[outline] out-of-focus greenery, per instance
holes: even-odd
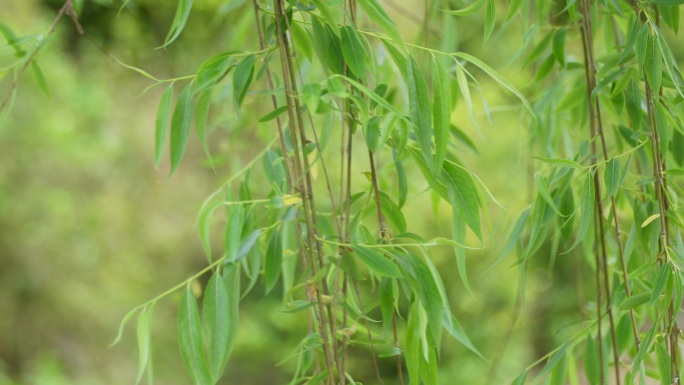
[[[194,220],[202,201],[229,175],[262,150],[269,138],[265,133],[233,128],[234,114],[220,118],[210,138],[212,152],[219,157],[214,169],[207,163],[197,140],[193,136],[186,159],[171,179],[165,161],[159,170],[153,169],[154,119],[162,86],[141,94],[151,81],[120,65],[76,32],[69,20],[64,18],[37,57],[50,92],[47,97],[28,72],[20,81],[12,106],[0,118],[0,384],[133,384],[138,363],[133,328],[128,326],[122,343],[108,349],[122,316],[131,308],[170,287],[206,265]],[[464,149],[460,159],[481,177],[506,210],[490,205],[492,228],[484,237],[484,249],[468,252],[468,266],[474,292],[471,297],[460,282],[451,252],[436,252],[432,256],[442,275],[455,312],[473,342],[490,361],[494,360],[512,322],[519,274],[509,259],[491,271],[485,271],[501,252],[512,221],[530,200],[532,186],[527,168],[529,138],[525,127],[519,126],[518,111],[507,107],[511,99],[486,79],[480,85],[491,112],[478,130],[469,123],[462,105],[454,112],[461,127],[472,137],[480,153]],[[253,18],[237,0],[235,10],[218,0],[196,2],[187,28],[176,43],[159,50],[175,10],[175,2],[136,1],[118,14],[119,3],[86,1],[80,19],[86,31],[100,46],[126,64],[142,68],[161,79],[191,75],[202,61],[223,50],[255,49]],[[558,333],[564,325],[589,315],[586,298],[576,296],[592,277],[577,275],[577,262],[568,255],[556,258],[554,269],[548,269],[548,259],[533,259],[529,268],[525,306],[498,368],[500,378],[511,378],[522,368],[555,347],[565,336]],[[240,336],[221,384],[286,384],[294,364],[290,361],[279,364],[295,347],[301,337],[293,331],[306,331],[305,317],[276,312],[282,293],[275,292],[264,298],[260,285],[241,302]],[[481,20],[465,17],[444,43],[481,58],[522,89],[534,75],[511,63],[523,30],[494,36],[487,46],[482,45]],[[154,317],[154,362],[157,384],[189,384],[176,342],[176,297],[158,303]],[[20,36],[45,33],[61,1],[3,0],[0,21]],[[440,373],[443,383],[484,383],[491,366],[455,342],[447,342],[442,350]],[[413,185],[405,213],[413,230],[448,236],[450,219],[432,206],[429,195]],[[388,8],[408,41],[422,39],[408,32],[418,28],[413,21]],[[11,46],[1,45],[0,66],[4,67],[15,61]],[[371,372],[370,363],[360,360],[350,363],[360,371]],[[13,80],[6,75],[0,82],[3,99]],[[382,359],[383,370],[392,371],[392,359]],[[672,45],[679,58],[683,47]],[[411,2],[397,2],[410,11]],[[476,100],[477,111],[487,110]]]

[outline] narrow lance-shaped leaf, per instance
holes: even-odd
[[[402,278],[403,276],[400,270],[393,262],[378,252],[371,248],[355,245],[352,248],[361,261],[369,267],[374,272],[379,275],[392,278]]]
[[[50,97],[50,94],[45,77],[41,69],[36,60],[32,60],[31,63],[32,72],[37,83],[39,87],[47,97]]]
[[[496,21],[496,8],[494,0],[488,0],[485,14],[485,18],[484,43],[486,44],[492,33],[494,29]]]
[[[164,43],[160,48],[163,48],[167,46],[177,39],[181,32],[182,32],[189,17],[193,2],[193,0],[179,0],[174,18],[171,26]]]
[[[191,125],[192,117],[193,101],[192,84],[188,84],[181,93],[177,102],[173,115],[171,125],[171,141],[170,145],[171,159],[171,165],[170,176],[174,173],[182,160],[187,144]]]
[[[151,344],[152,311],[153,313],[154,304],[151,304],[140,312],[137,322],[137,334],[139,358],[138,372],[137,375],[136,384],[139,384],[146,370],[151,370],[152,365],[151,360],[152,351]]]
[[[430,110],[430,103],[428,95],[428,88],[417,64],[411,55],[409,57],[407,71],[407,82],[410,112],[411,118],[419,146],[428,165],[431,169],[433,164],[432,151],[432,124]]]
[[[451,99],[449,80],[446,70],[438,58],[432,56],[432,81],[434,97],[433,108],[434,135],[435,139],[435,161],[432,172],[434,179],[438,177],[443,165],[446,155],[449,142],[450,131]]]
[[[162,156],[165,143],[166,133],[168,126],[173,90],[173,83],[167,87],[160,100],[157,112],[155,124],[155,167],[159,167],[158,166]]]
[[[358,4],[362,7],[364,11],[372,21],[379,25],[384,32],[393,40],[395,44],[405,51],[406,49],[396,26],[376,0],[358,0]]]
[[[579,219],[579,226],[576,240],[566,253],[575,248],[584,238],[593,220],[594,214],[595,192],[593,182],[592,171],[588,172],[584,182],[581,195]]]
[[[244,99],[253,77],[254,69],[254,65],[256,61],[256,55],[251,54],[241,60],[239,64],[237,65],[234,74],[233,72],[234,99],[236,106],[240,107]]]
[[[664,338],[658,338],[655,345],[656,347],[656,359],[659,375],[660,373],[661,384],[668,384],[675,383],[672,380],[671,361],[670,356],[666,347],[666,343]]]
[[[204,295],[202,311],[203,313],[202,322],[212,383],[216,383],[221,376],[225,367],[228,358],[226,349],[229,336],[228,324],[229,322],[229,306],[226,288],[220,273],[214,273],[207,284],[206,291]]]
[[[461,96],[465,104],[468,116],[471,121],[475,127],[478,127],[477,121],[474,114],[474,110],[470,91],[464,69],[459,65],[456,68],[456,77],[458,84]]]
[[[265,284],[267,292],[270,292],[277,282],[280,275],[282,262],[282,255],[283,249],[282,244],[280,227],[274,230],[269,239],[265,257],[265,261],[264,270],[265,268],[264,276]]]
[[[652,305],[659,299],[662,293],[666,286],[670,276],[671,270],[671,265],[668,263],[664,263],[659,270],[653,283],[653,286],[649,304]]]
[[[456,10],[445,10],[443,11],[449,14],[459,16],[464,16],[476,13],[478,11],[484,6],[486,0],[477,0],[462,9]]]
[[[207,142],[207,126],[208,116],[210,108],[213,89],[206,89],[201,92],[197,104],[195,118],[195,129],[201,145],[207,157],[211,158]]]
[[[179,306],[178,325],[178,332],[179,344],[184,363],[192,380],[194,385],[208,385],[213,384],[204,352],[204,348],[202,340],[202,333],[198,307],[193,293],[188,285],[184,292]]]
[[[381,206],[381,210],[392,226],[400,233],[404,233],[407,231],[407,227],[406,220],[400,208],[385,192],[379,191],[379,198]]]
[[[609,197],[613,196],[618,190],[621,184],[622,179],[622,175],[621,166],[617,159],[613,158],[607,163],[606,168],[604,175],[604,180],[606,187],[607,193]]]
[[[350,26],[343,26],[341,30],[341,50],[345,61],[352,73],[358,78],[362,79],[365,77],[366,65],[368,61],[368,56],[365,50],[361,37],[356,29]]]
[[[660,52],[658,40],[655,36],[648,37],[644,66],[644,70],[650,87],[653,93],[654,100],[658,101],[660,87],[662,82],[662,77],[663,65],[661,52]]]

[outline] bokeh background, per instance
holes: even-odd
[[[210,145],[215,158],[212,169],[193,134],[186,157],[178,171],[169,179],[166,158],[159,169],[154,168],[154,120],[162,86],[143,92],[152,81],[114,62],[108,55],[79,34],[65,17],[37,57],[48,87],[49,97],[28,72],[21,80],[10,108],[0,116],[0,385],[130,384],[135,381],[137,357],[134,323],[126,328],[122,343],[108,348],[126,311],[181,281],[206,265],[194,219],[202,202],[232,171],[237,170],[263,149],[270,134],[254,130],[231,111],[214,116]],[[482,360],[452,339],[444,341],[440,373],[444,384],[486,383],[493,362],[497,362],[496,383],[511,380],[520,370],[564,340],[563,326],[588,317],[592,298],[583,298],[582,289],[589,278],[577,273],[580,262],[570,254],[551,260],[543,251],[530,263],[526,300],[500,360],[496,358],[516,316],[515,303],[519,274],[510,257],[489,272],[485,272],[504,248],[509,228],[531,199],[529,160],[536,152],[518,102],[482,76],[475,98],[480,128],[471,126],[461,105],[452,118],[472,139],[479,151],[464,149],[459,158],[483,179],[505,210],[488,201],[492,224],[479,251],[468,252],[468,266],[474,293],[469,296],[459,279],[450,250],[436,250],[432,256],[443,276],[453,310],[472,340],[489,361]],[[175,11],[175,1],[137,0],[119,14],[120,1],[86,1],[79,19],[89,35],[105,50],[129,65],[142,68],[160,79],[192,75],[203,60],[225,50],[257,50],[250,6],[242,1],[196,0],[190,20],[180,39],[165,49],[160,49]],[[288,383],[295,362],[280,362],[294,350],[306,329],[304,317],[279,313],[282,293],[276,291],[266,297],[260,284],[241,303],[240,335],[222,383],[247,385]],[[471,53],[499,70],[524,92],[534,73],[513,60],[525,31],[514,23],[483,46],[481,16],[465,17],[452,29],[441,30],[438,18],[432,27],[442,46]],[[176,342],[176,295],[156,305],[153,336],[156,384],[189,384]],[[0,0],[0,22],[22,37],[45,33],[62,3],[56,0]],[[412,185],[406,215],[412,232],[448,236],[450,218],[442,213],[434,217],[432,200],[422,183]],[[412,1],[384,3],[408,41],[422,41],[415,18],[423,13]],[[357,372],[372,373],[367,353],[358,348],[352,364]],[[3,42],[0,46],[0,68],[4,71],[17,60],[11,47]],[[0,73],[0,98],[9,93],[13,77],[10,71]],[[259,116],[264,112],[250,110],[249,95],[243,114]],[[392,373],[392,359],[381,359],[383,370]],[[682,44],[671,44],[678,59],[683,58]],[[388,157],[384,161],[384,172],[393,172]],[[417,170],[411,168],[412,180],[422,180]],[[258,195],[260,179],[256,178],[252,190]]]

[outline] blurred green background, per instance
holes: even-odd
[[[194,220],[201,203],[229,175],[261,152],[270,134],[251,130],[232,114],[216,115],[210,140],[212,151],[218,158],[213,172],[193,134],[183,165],[170,179],[165,158],[159,171],[154,168],[154,120],[162,86],[141,94],[151,80],[121,66],[79,34],[68,19],[63,19],[37,58],[48,86],[49,96],[44,93],[29,72],[20,81],[10,110],[2,112],[0,126],[0,384],[131,384],[136,380],[137,354],[134,327],[128,326],[121,344],[108,348],[126,311],[178,283],[206,265]],[[530,148],[529,132],[516,101],[484,77],[478,90],[488,102],[486,108],[475,93],[480,129],[471,126],[461,105],[452,119],[470,135],[480,152],[465,150],[458,156],[483,179],[505,210],[489,202],[492,226],[481,250],[468,253],[468,266],[474,292],[472,297],[463,289],[450,250],[436,250],[432,256],[443,275],[454,312],[477,347],[493,363],[511,325],[518,282],[518,269],[510,267],[513,258],[484,273],[503,250],[510,226],[530,200],[528,158],[542,153]],[[257,50],[250,6],[240,1],[196,0],[188,25],[179,40],[165,49],[154,49],[162,44],[175,11],[175,1],[136,1],[117,15],[120,2],[86,1],[79,18],[88,34],[108,52],[130,65],[144,69],[160,79],[192,75],[203,60],[225,50]],[[569,322],[583,320],[590,312],[592,294],[581,297],[584,284],[576,254],[558,257],[552,270],[547,256],[535,257],[529,270],[526,301],[495,378],[510,380],[517,372],[565,339],[556,333]],[[295,362],[279,363],[293,351],[306,330],[304,317],[279,313],[282,292],[265,296],[260,285],[242,301],[240,335],[222,383],[247,385],[288,383]],[[522,91],[535,74],[512,61],[525,31],[514,24],[483,47],[481,16],[462,18],[455,29],[443,31],[434,23],[442,47],[471,53],[498,69]],[[157,384],[189,384],[176,343],[176,296],[158,303],[154,317],[154,365]],[[1,0],[0,21],[20,36],[45,33],[62,1],[50,0]],[[441,360],[442,383],[485,383],[491,367],[454,340],[445,340]],[[449,235],[450,217],[433,215],[432,199],[420,183],[412,186],[406,213],[411,231],[427,236]],[[396,1],[388,9],[408,40],[420,41],[419,26],[396,9],[402,7],[417,15],[411,1]],[[353,348],[353,369],[372,378],[367,351]],[[10,45],[0,44],[0,67],[6,68],[17,60]],[[1,97],[8,93],[13,80],[10,71],[0,81]],[[384,172],[391,173],[391,156],[380,160]],[[392,374],[392,359],[380,359],[384,371]],[[672,47],[681,59],[682,45]],[[251,186],[256,195],[264,186]],[[408,172],[422,180],[413,167]]]

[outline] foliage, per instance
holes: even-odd
[[[140,69],[118,62],[165,87],[156,115],[154,155],[158,165],[169,142],[169,177],[181,167],[193,126],[210,165],[218,163],[209,146],[219,112],[230,114],[243,127],[258,127],[271,141],[241,169],[232,173],[203,203],[196,219],[208,266],[162,294],[134,308],[124,317],[115,343],[121,339],[125,324],[137,317],[139,361],[138,382],[145,376],[152,382],[152,315],[160,300],[182,290],[178,313],[178,340],[183,361],[194,384],[216,384],[222,376],[240,329],[239,302],[263,280],[266,293],[279,286],[286,307],[281,311],[309,326],[290,359],[297,361],[291,383],[329,384],[361,382],[350,363],[360,345],[369,351],[375,374],[363,382],[439,383],[439,356],[448,335],[491,364],[488,382],[495,381],[505,343],[496,357],[483,357],[453,313],[442,276],[431,258],[436,248],[450,247],[464,288],[473,290],[466,266],[466,250],[480,249],[491,226],[487,202],[498,203],[481,178],[464,164],[462,148],[474,147],[472,139],[452,123],[456,111],[464,111],[473,127],[480,127],[473,91],[481,92],[479,81],[487,77],[514,98],[520,122],[528,125],[531,170],[528,183],[535,189],[528,206],[522,210],[494,267],[513,253],[520,275],[511,333],[525,305],[528,271],[535,258],[548,257],[551,270],[557,258],[575,258],[577,275],[591,273],[593,300],[562,344],[523,369],[514,382],[578,383],[581,371],[589,383],[644,383],[647,375],[667,384],[679,382],[680,330],[677,324],[683,293],[684,244],[681,236],[679,167],[684,167],[684,80],[663,30],[679,30],[679,0],[628,3],[614,1],[510,2],[505,18],[497,16],[497,1],[477,0],[460,8],[449,1],[427,1],[422,43],[408,43],[387,11],[377,0],[261,2],[234,5],[250,16],[258,39],[251,48],[227,50],[205,60],[193,75],[161,80]],[[482,17],[485,46],[516,24],[525,31],[523,45],[514,59],[534,74],[532,84],[521,91],[491,66],[469,53],[441,47],[431,36],[429,20],[439,18],[447,31],[463,17]],[[449,239],[426,231],[418,234],[404,213],[421,188],[432,195],[436,213],[445,208],[452,214]],[[34,60],[41,44],[28,47],[5,27],[3,35],[19,56],[15,76],[19,78],[30,65],[39,87],[48,92],[44,76]],[[191,16],[193,1],[180,0],[162,48],[178,39]],[[392,375],[381,372],[378,361],[387,356],[397,361]],[[67,0],[54,23],[67,14],[78,29],[78,17]],[[200,294],[195,282],[206,274],[210,278]],[[262,180],[268,189],[253,191],[253,179]],[[246,142],[252,134],[245,130],[240,132]]]

